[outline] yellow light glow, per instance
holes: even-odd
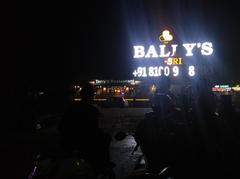
[[[130,98],[124,98],[128,101],[135,101],[133,100],[138,101],[150,101],[150,99],[146,98],[134,98],[136,99]],[[95,98],[94,101],[107,101],[107,99],[105,98]],[[74,98],[74,101],[81,101],[81,98]]]
[[[135,101],[150,101],[150,99],[135,99]]]
[[[162,34],[164,39],[170,41],[174,38],[173,37],[168,30],[164,30]]]
[[[126,98],[127,101],[133,101],[133,99],[131,98]]]
[[[136,99],[130,98],[124,98],[128,101],[150,101],[150,99],[146,98],[134,98]]]
[[[154,85],[152,85],[151,90],[153,92],[157,91],[156,90],[156,86]]]
[[[240,91],[240,89],[239,85],[236,86],[231,88],[235,91]]]
[[[102,99],[98,98],[93,100],[96,101],[106,101],[107,99],[100,98]]]

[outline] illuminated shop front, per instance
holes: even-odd
[[[141,83],[140,81],[130,80],[100,80],[96,79],[89,82],[90,83],[94,85],[96,90],[96,98],[105,98],[111,96],[118,96],[129,97],[133,97],[136,93]]]
[[[231,98],[233,106],[238,107],[239,109],[240,105],[240,85],[232,85],[234,86],[226,85],[215,85],[212,89],[213,93],[214,93],[218,100],[220,100],[221,96],[227,95],[232,97]]]
[[[128,99],[139,98],[148,98],[155,92],[156,88],[157,87],[152,84],[150,85],[142,82],[142,81],[132,79],[130,80],[102,80],[97,79],[89,81],[89,83],[94,85],[96,91],[96,95],[95,98],[98,99],[104,99],[111,96],[120,96],[124,97]],[[75,85],[76,98],[79,98],[79,93],[82,89],[81,85]]]
[[[218,96],[219,95],[228,95],[232,94],[232,88],[228,85],[215,85],[212,89],[212,90],[214,93],[214,94]]]
[[[217,95],[230,95],[239,94],[240,92],[240,85],[236,85],[232,86],[228,85],[215,85],[212,89],[213,92]]]

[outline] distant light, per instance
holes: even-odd
[[[151,90],[152,92],[156,92],[156,86],[154,85],[152,85]]]
[[[135,99],[135,101],[150,101],[150,99]]]
[[[36,127],[37,131],[38,130],[42,128],[41,124],[37,124]]]
[[[220,85],[220,88],[229,88],[229,85]]]
[[[106,101],[108,99],[106,99],[102,98],[104,99],[99,98],[95,98],[94,101]]]
[[[128,101],[133,101],[133,99],[131,98],[124,98]]]
[[[43,92],[39,92],[39,95],[43,95],[45,93]]]
[[[231,88],[235,91],[240,91],[240,89],[239,85],[236,86]]]
[[[235,89],[234,88],[233,86],[232,88],[228,85],[215,85],[212,89],[212,91],[218,91],[222,92],[227,91],[227,92]]]
[[[216,91],[221,92],[227,92],[231,91],[232,88],[230,87],[226,88],[218,87],[219,88],[214,87],[213,89],[212,87],[212,91],[218,92]]]
[[[235,85],[237,86],[232,87],[232,90],[236,91],[240,91],[240,85]]]

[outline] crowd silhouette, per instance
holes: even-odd
[[[181,105],[177,107],[174,101],[175,97],[169,92],[169,85],[165,85],[162,90],[157,90],[153,100],[152,108],[153,112],[146,114],[145,119],[140,122],[136,130],[136,141],[140,146],[145,156],[147,171],[154,173],[159,173],[166,167],[170,167],[172,171],[172,175],[178,178],[220,178],[239,177],[240,175],[238,172],[239,168],[237,164],[239,161],[239,122],[238,114],[234,109],[231,102],[231,96],[222,96],[220,108],[217,108],[215,98],[209,86],[203,81],[195,87],[195,94],[188,91],[193,87],[187,86],[181,98]],[[194,97],[188,95],[195,95]]]
[[[146,172],[154,174],[157,174],[167,167],[171,168],[171,175],[177,178],[219,178],[240,177],[238,172],[239,168],[237,164],[240,160],[240,142],[239,144],[240,132],[239,114],[232,104],[232,99],[230,95],[221,96],[220,105],[216,106],[216,100],[209,86],[202,82],[197,85],[189,85],[182,88],[182,94],[178,97],[170,91],[171,82],[169,78],[162,78],[157,86],[157,89],[152,99],[152,112],[145,114],[145,118],[138,123],[135,132],[135,140],[140,147],[144,155],[146,163]],[[70,152],[77,150],[89,162],[96,172],[102,173],[110,171],[114,166],[109,157],[109,148],[112,136],[106,133],[99,127],[100,113],[97,107],[93,103],[95,90],[92,84],[86,84],[82,89],[80,93],[81,101],[73,101],[73,93],[71,92],[69,100],[58,127],[61,137],[61,147],[63,151]],[[34,116],[33,109],[27,116],[30,122]],[[33,100],[26,103],[32,107]]]

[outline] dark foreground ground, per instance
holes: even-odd
[[[1,135],[0,156],[1,166],[1,171],[0,178],[9,179],[26,179],[33,166],[33,162],[36,155],[43,152],[54,152],[58,147],[59,141],[59,137],[58,132],[54,126],[50,126],[44,128],[37,131],[18,131],[20,132],[12,131],[8,131]],[[129,132],[133,132],[138,122],[143,118],[145,113],[152,110],[149,108],[102,108],[101,111],[103,115],[101,121],[101,128],[110,133],[113,134],[119,131]],[[134,168],[136,162],[141,154],[139,150],[134,155],[130,155],[135,146],[135,142],[132,136],[128,136],[122,141],[116,141],[113,137],[110,149],[110,154],[113,162],[116,164],[115,171],[117,178],[118,179],[124,178],[130,174]]]
[[[39,153],[50,152],[54,152],[58,150],[59,140],[59,135],[57,130],[54,125],[57,120],[53,121],[49,120],[44,122],[43,128],[39,130],[27,131],[12,131],[2,132],[0,136],[0,170],[1,168],[0,178],[9,179],[27,179],[28,175],[32,169],[34,164],[34,159]],[[130,132],[130,133],[134,131],[139,121],[144,118],[145,113],[151,111],[151,108],[99,108],[103,115],[102,114],[101,122],[100,126],[107,132],[111,133],[113,135],[119,131]],[[137,161],[138,161],[141,155],[141,151],[139,149],[134,155],[130,155],[136,144],[132,136],[128,136],[122,141],[116,141],[113,137],[110,147],[110,153],[112,161],[117,165],[114,170],[118,179],[122,179],[129,175],[133,170]]]

